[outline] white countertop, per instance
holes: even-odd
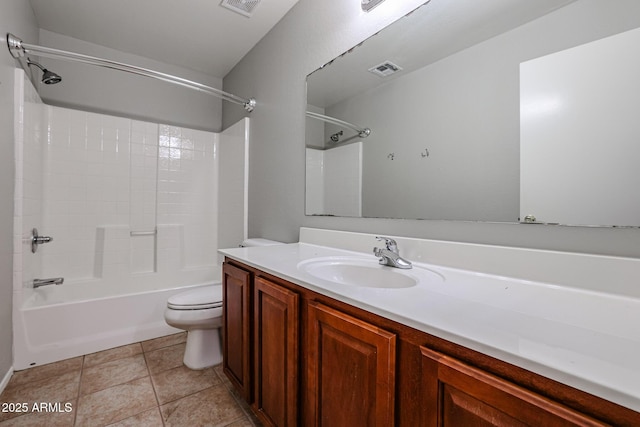
[[[375,257],[365,253],[306,243],[296,243],[276,246],[226,249],[219,251],[226,256],[319,293],[505,361],[640,412],[640,298],[470,271],[449,267],[414,262],[414,268],[430,270],[441,275],[444,279],[412,287],[393,289],[349,286],[319,279],[298,268],[300,262],[320,257]]]

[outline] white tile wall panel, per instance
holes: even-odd
[[[16,141],[16,226],[14,279],[26,287],[34,277],[65,277],[66,283],[104,278],[111,279],[138,273],[179,273],[182,269],[209,268],[217,263],[218,234],[219,136],[213,133],[43,105],[29,83],[30,89],[23,89],[18,126],[22,131]],[[54,236],[52,244],[41,246],[37,254],[26,256],[28,232],[35,226],[44,234]],[[244,206],[237,205],[237,221],[244,221]],[[245,159],[242,155],[233,160],[241,170]],[[135,232],[152,232],[138,237]]]

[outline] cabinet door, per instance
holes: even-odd
[[[310,302],[308,308],[307,362],[308,376],[308,390],[306,390],[306,426],[390,426],[394,425],[396,335],[319,303]]]
[[[239,392],[247,401],[251,403],[251,374],[250,367],[251,359],[250,336],[250,287],[251,273],[226,263],[223,266],[223,325],[222,329],[223,339],[223,369],[226,375]]]
[[[450,357],[421,346],[423,360],[422,369],[424,400],[424,425],[429,427],[462,426],[546,426],[600,426],[607,425],[549,399],[474,367],[468,365]]]
[[[284,427],[297,425],[298,403],[299,317],[299,298],[297,294],[263,278],[255,278],[254,283],[254,331],[255,377],[254,408],[264,424]]]

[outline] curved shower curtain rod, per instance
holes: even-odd
[[[309,111],[306,111],[306,116],[316,119],[343,127],[349,129],[353,130],[358,133],[358,137],[365,138],[371,134],[371,130],[368,128],[363,128],[348,122],[329,116]]]
[[[188,88],[209,94],[233,103],[243,105],[246,111],[251,112],[256,107],[256,102],[254,98],[246,99],[230,93],[208,86],[175,76],[127,64],[91,56],[25,43],[19,38],[10,33],[7,33],[7,43],[9,51],[14,58],[19,59],[29,53],[37,54],[38,56],[64,60],[74,62],[78,62],[113,69],[156,79]]]

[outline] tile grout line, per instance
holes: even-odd
[[[161,419],[162,425],[164,427],[166,426],[165,422],[164,417],[160,408],[160,404],[157,391],[153,380],[147,359],[147,355],[143,345],[141,344],[140,344],[142,348],[142,354],[145,362],[145,366],[147,370],[149,376],[149,380],[151,384],[153,390],[157,405],[156,408],[159,414]]]
[[[85,396],[89,396],[96,393],[134,381],[148,377],[154,391],[154,395],[156,398],[156,404],[158,401],[148,367],[147,361],[142,347],[141,342],[138,342],[142,352],[131,355],[126,355],[118,357],[115,359],[104,361],[100,363],[92,365],[93,366],[86,367],[88,369],[116,361],[137,356],[138,354],[142,356],[145,365],[145,369],[147,372],[147,376],[144,376],[137,378],[132,379],[124,383],[112,385],[103,389],[96,390],[92,392],[85,395]],[[83,375],[85,367],[85,356],[83,356],[83,361],[81,375],[81,379]],[[149,408],[129,416],[133,417],[153,408]],[[125,419],[117,420],[112,423],[112,424],[120,422]],[[157,404],[155,408],[159,411],[159,407]],[[79,388],[79,395],[81,394],[81,390]],[[77,420],[74,420],[74,427],[75,424]],[[76,419],[77,417],[77,411],[76,413]],[[111,350],[108,349],[104,351]],[[164,420],[163,425],[164,427]]]
[[[75,427],[77,421],[77,417],[79,412],[80,397],[82,380],[84,369],[86,355],[82,355],[82,361],[80,369],[80,374],[78,382],[78,389],[76,399],[76,406],[73,421],[73,426]]]
[[[149,373],[150,379],[154,392],[160,413],[164,424],[164,418],[160,409],[161,406],[170,403],[175,402],[182,399],[199,393],[206,390],[213,388],[217,386],[221,386],[226,387],[221,380],[213,368],[212,367],[204,369],[211,369],[212,375],[217,378],[219,383],[210,386],[203,389],[192,392],[183,396],[178,397],[172,400],[162,403],[160,403],[159,399],[153,379],[153,375],[150,370],[147,361],[146,356],[146,352],[143,351],[146,366]],[[181,344],[182,343],[173,344],[162,347],[149,351],[149,353],[173,346]],[[155,374],[158,374],[185,366],[184,364],[179,367],[170,368],[163,371],[156,372]]]

